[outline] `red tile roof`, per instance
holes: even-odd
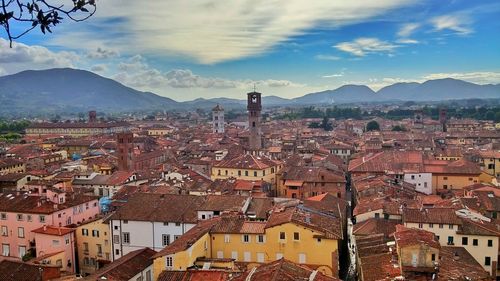
[[[407,228],[402,225],[396,225],[396,232],[394,233],[395,241],[399,249],[400,248],[416,245],[421,245],[423,244],[436,249],[440,249],[441,247],[435,236],[434,232],[431,232],[419,229],[411,228]]]
[[[42,234],[49,235],[62,236],[75,231],[75,229],[63,227],[48,226],[45,226],[32,230],[32,232]]]

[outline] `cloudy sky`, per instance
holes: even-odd
[[[141,1],[119,0],[97,0],[98,10],[92,19],[79,23],[65,22],[53,29],[54,34],[44,35],[36,30],[16,41],[13,48],[9,48],[4,32],[0,29],[0,76],[28,69],[42,69],[56,67],[69,67],[85,69],[116,80],[137,89],[150,91],[179,100],[189,100],[197,98],[226,97],[241,98],[255,86],[265,95],[293,97],[316,91],[335,88],[345,84],[365,84],[376,90],[391,83],[452,77],[482,84],[500,83],[500,2],[496,0],[376,0],[244,0],[225,1],[205,0],[155,0]],[[24,26],[14,25],[13,29],[19,31]]]

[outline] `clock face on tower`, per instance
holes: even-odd
[[[257,103],[257,96],[255,95],[254,94],[251,98],[251,102],[253,103]]]

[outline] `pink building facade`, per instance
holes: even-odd
[[[75,250],[75,229],[62,227],[44,226],[43,227],[33,230],[36,247],[36,257],[35,262],[53,265],[60,266],[61,270],[62,271],[75,273],[75,256],[76,258]]]
[[[0,238],[1,250],[0,255],[21,258],[31,249],[38,248],[35,242],[35,235],[34,230],[47,226],[61,227],[80,223],[87,220],[95,218],[100,212],[98,201],[98,197],[79,194],[72,194],[61,192],[55,192],[48,190],[45,196],[11,193],[6,193],[0,194]]]

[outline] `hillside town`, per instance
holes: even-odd
[[[0,142],[0,280],[128,280],[133,281],[214,280],[290,280],[329,281],[450,280],[489,281],[500,279],[500,242],[500,124],[492,121],[449,117],[445,107],[440,107],[437,121],[416,106],[411,117],[398,120],[382,118],[304,118],[289,120],[274,117],[283,113],[267,107],[260,92],[247,93],[247,114],[243,118],[227,120],[223,102],[215,106],[207,116],[192,112],[180,114],[162,113],[149,118],[125,117],[113,121],[101,119],[91,108],[85,120],[33,120],[17,142]]]

